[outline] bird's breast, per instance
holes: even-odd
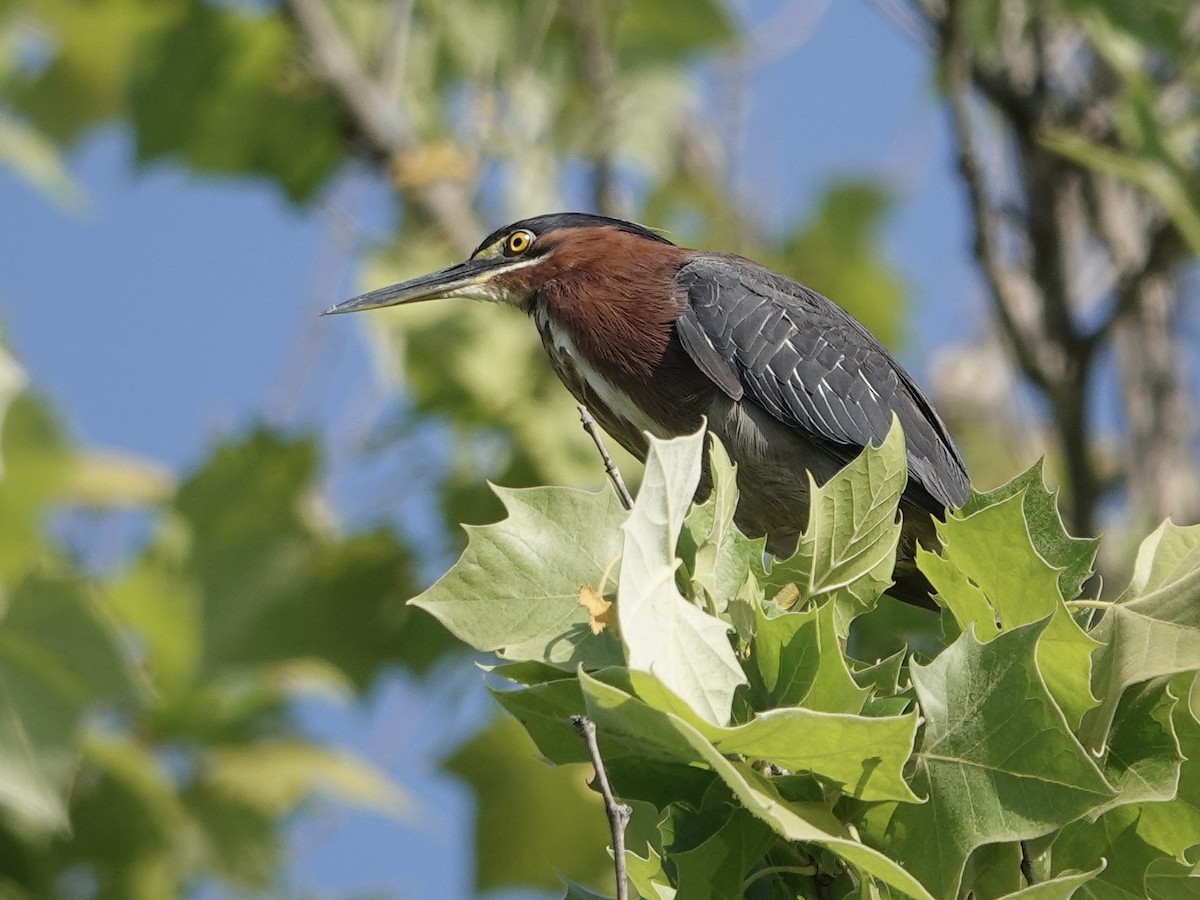
[[[629,451],[644,459],[646,443],[642,433],[647,432],[662,438],[671,437],[670,432],[644,409],[612,378],[607,376],[583,354],[567,328],[556,322],[543,309],[535,309],[534,318],[545,349],[559,378],[575,398],[585,405],[605,430],[619,441]]]

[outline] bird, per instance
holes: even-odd
[[[822,484],[870,445],[880,445],[895,416],[904,429],[908,478],[901,500],[903,523],[891,595],[911,604],[934,609],[929,584],[914,567],[915,547],[936,545],[933,520],[967,501],[970,477],[947,428],[913,378],[861,323],[821,293],[751,260],[728,253],[688,249],[639,224],[590,213],[563,212],[524,219],[490,233],[467,259],[440,271],[366,293],[327,310],[328,315],[457,297],[511,305],[531,316],[554,371],[569,391],[614,439],[643,462],[649,449],[647,433],[663,439],[694,433],[705,419],[738,467],[739,499],[734,521],[747,537],[766,537],[766,550],[779,559],[792,554],[808,521],[809,477]],[[706,475],[697,494],[702,498],[710,488]]]

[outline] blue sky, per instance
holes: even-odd
[[[296,211],[265,184],[195,177],[167,165],[134,172],[127,135],[99,132],[69,158],[70,169],[88,197],[82,213],[66,213],[0,170],[0,239],[6,263],[0,269],[0,324],[37,387],[51,397],[80,441],[151,457],[179,469],[197,460],[217,437],[262,416],[343,436],[333,455],[335,478],[352,479],[355,463],[344,435],[370,425],[388,401],[371,382],[366,350],[353,317],[319,319],[315,314],[358,288],[354,251],[387,229],[387,205],[382,188],[360,172],[344,175],[323,207]],[[752,76],[739,182],[748,202],[771,224],[802,213],[829,175],[872,173],[888,179],[899,199],[885,230],[885,250],[910,285],[916,326],[904,357],[921,380],[930,351],[941,342],[982,329],[982,305],[968,255],[969,238],[944,120],[921,52],[869,3],[832,0],[806,43]],[[432,756],[470,728],[486,708],[475,672],[438,685],[436,699],[397,677],[381,683],[365,708],[305,710],[310,727],[374,759],[423,802],[419,823],[403,824],[331,807],[295,834],[291,887],[331,892],[376,888],[395,896],[460,898],[470,896],[470,802],[462,790],[434,770]],[[775,6],[755,2],[751,18],[762,22]],[[456,711],[449,725],[435,711],[446,703]],[[362,220],[345,237],[344,216]],[[786,8],[803,15],[809,4],[787,3]]]

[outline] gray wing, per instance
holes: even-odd
[[[947,506],[959,506],[968,498],[969,482],[965,467],[942,422],[910,376],[860,323],[819,293],[746,259],[720,254],[704,254],[682,267],[676,281],[689,300],[676,326],[682,345],[699,368],[733,400],[751,399],[782,423],[803,430],[828,448],[835,457],[849,462],[868,442],[880,444],[895,412],[905,432],[910,480],[905,499],[936,514]]]

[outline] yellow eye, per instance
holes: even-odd
[[[531,232],[524,230],[513,232],[507,239],[505,245],[505,252],[510,255],[519,255],[527,251],[531,245],[535,237]]]

